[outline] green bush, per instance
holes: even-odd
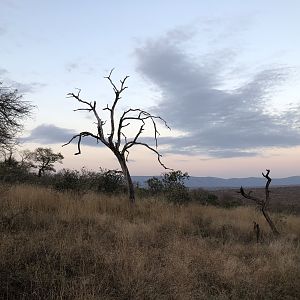
[[[53,186],[56,190],[61,191],[74,191],[79,192],[80,190],[84,190],[86,189],[82,186],[82,182],[80,180],[80,172],[76,170],[64,169],[63,169],[53,176]]]
[[[106,170],[101,168],[99,172],[89,171],[82,167],[81,171],[75,170],[63,169],[53,176],[53,186],[56,190],[63,191],[71,191],[83,193],[89,191],[99,192],[109,194],[114,194],[124,192],[126,188],[124,182],[123,174],[118,171],[114,170]]]
[[[185,182],[189,177],[188,173],[184,173],[179,170],[175,171],[168,172],[163,174],[162,178],[153,177],[148,179],[147,183],[149,191],[155,195],[159,194],[159,195],[164,197],[167,201],[178,204],[183,204],[189,202],[190,198],[188,189],[185,185]]]
[[[105,170],[101,169],[101,173],[98,179],[97,191],[109,194],[120,193],[126,192],[126,186],[122,172],[115,170]]]
[[[16,160],[15,159],[11,159],[6,161],[0,162],[0,181],[8,183],[22,183],[26,182],[34,176],[30,173],[28,168],[27,166],[22,164]]]
[[[147,180],[147,182],[148,188],[151,194],[155,194],[154,195],[162,193],[164,189],[164,185],[161,179],[160,179],[156,177],[153,177]]]

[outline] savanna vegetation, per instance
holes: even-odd
[[[300,232],[300,217],[295,215],[271,214],[281,232],[280,237],[274,237],[260,212],[253,207],[242,206],[230,209],[191,202],[185,205],[180,205],[161,200],[158,195],[141,199],[133,206],[129,204],[126,195],[112,195],[90,192],[83,195],[72,192],[61,192],[45,187],[24,185],[2,186],[1,190],[0,229],[0,299],[298,299],[300,292],[300,254],[299,250]],[[261,225],[262,236],[257,244],[253,229],[253,220]]]
[[[113,89],[115,96],[112,106],[104,109],[110,113],[111,129],[107,139],[103,132],[104,123],[97,113],[96,103],[82,100],[79,93],[69,95],[86,107],[77,109],[93,113],[97,121],[97,133],[82,132],[71,138],[70,142],[77,138],[78,155],[82,138],[89,136],[99,140],[113,152],[120,164],[122,171],[98,169],[100,171],[62,169],[56,173],[55,165],[63,161],[62,153],[53,153],[51,148],[39,148],[17,152],[17,134],[22,128],[22,120],[29,116],[33,107],[14,90],[0,87],[0,295],[0,299],[174,299],[300,299],[300,216],[290,209],[288,214],[278,206],[269,209],[271,203],[269,170],[263,175],[267,180],[265,191],[256,195],[241,188],[239,192],[213,193],[200,189],[190,190],[186,188],[185,183],[189,176],[180,170],[168,172],[148,180],[147,187],[134,186],[127,167],[128,151],[135,145],[144,146],[155,153],[160,164],[164,166],[156,149],[138,140],[148,120],[152,122],[156,146],[158,133],[155,121],[162,119],[138,108],[124,111],[115,129],[114,110],[124,90],[125,77],[118,88],[111,79],[111,73],[107,78]],[[122,129],[134,121],[139,124],[137,133],[132,140],[128,140]],[[251,206],[244,199],[252,200]]]

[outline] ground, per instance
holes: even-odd
[[[300,299],[300,216],[280,213],[271,214],[281,233],[278,238],[273,237],[260,212],[253,207],[241,207],[229,209],[191,204],[184,206],[173,205],[156,198],[138,199],[136,206],[130,205],[124,196],[108,196],[90,193],[83,195],[68,193],[59,193],[49,189],[31,186],[12,186],[1,191],[0,212],[0,299]],[[262,229],[262,236],[257,244],[253,230],[253,221],[259,222]]]

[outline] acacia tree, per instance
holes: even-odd
[[[7,87],[3,87],[0,81],[0,147],[2,148],[11,144],[15,142],[16,135],[21,131],[23,127],[21,122],[27,117],[30,116],[33,106],[28,102],[23,100],[21,95],[18,94],[18,91]]]
[[[23,154],[22,161],[24,160],[29,162],[31,167],[39,169],[38,170],[38,177],[41,177],[46,171],[50,171],[55,172],[54,165],[56,163],[62,163],[63,158],[64,158],[62,154],[60,153],[54,153],[52,149],[50,148],[44,148],[40,147],[38,148],[37,148],[33,151],[24,151]]]
[[[65,144],[63,146],[70,144],[72,141],[77,139],[77,143],[78,151],[74,154],[77,155],[81,153],[81,146],[82,138],[91,137],[97,141],[102,143],[112,151],[119,163],[128,186],[129,199],[131,203],[135,203],[135,195],[133,182],[127,165],[129,152],[132,147],[137,145],[145,147],[156,154],[158,161],[163,168],[168,169],[162,162],[161,159],[162,155],[157,150],[157,139],[159,135],[157,128],[156,120],[162,121],[166,127],[170,129],[165,120],[159,116],[155,116],[144,110],[137,108],[130,108],[122,113],[118,121],[116,119],[116,108],[121,98],[122,93],[127,89],[125,83],[129,76],[127,76],[121,80],[119,86],[116,85],[111,78],[113,68],[107,77],[103,77],[108,80],[114,92],[114,99],[111,106],[106,106],[103,110],[109,112],[110,124],[110,130],[108,135],[104,134],[104,124],[106,123],[98,113],[96,106],[96,101],[90,102],[81,99],[80,95],[81,89],[78,90],[77,94],[69,93],[68,97],[72,98],[85,106],[82,108],[76,109],[73,111],[85,111],[93,113],[96,120],[97,129],[95,134],[86,130],[75,135]],[[148,120],[152,126],[154,132],[155,148],[146,143],[139,140],[140,137],[145,128]],[[129,139],[124,132],[124,128],[134,123],[138,129],[136,135]]]

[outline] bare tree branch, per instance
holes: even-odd
[[[78,140],[77,144],[78,150],[74,155],[78,155],[81,154],[81,147],[82,137],[86,137],[89,136],[94,138],[98,141],[100,138],[100,137],[93,134],[89,132],[82,132],[80,133],[75,135],[66,143],[61,146],[63,147],[70,144],[72,141],[78,138]]]
[[[154,132],[154,138],[156,147],[157,149],[158,143],[157,139],[160,134],[157,129],[157,125],[156,124],[155,119],[157,119],[163,122],[166,127],[171,130],[164,119],[158,116],[155,116],[143,110],[139,109],[128,109],[128,110],[124,112],[119,121],[118,131],[117,138],[117,143],[119,147],[121,143],[121,133],[122,129],[130,124],[130,121],[140,121],[143,123],[142,124],[139,131],[133,140],[124,145],[124,149],[127,149],[133,146],[135,142],[138,138],[143,130],[144,129],[145,121],[149,119],[152,121]],[[129,116],[127,115],[131,113],[139,113],[135,116]],[[124,124],[124,122],[128,122],[129,120],[129,123]]]
[[[68,93],[67,96],[68,98],[72,98],[76,99],[79,102],[84,104],[88,106],[90,108],[80,108],[76,110],[80,110],[93,112],[93,113],[97,121],[97,126],[99,138],[105,145],[106,142],[104,136],[103,129],[103,125],[105,124],[99,116],[96,110],[96,101],[92,102],[94,103],[85,101],[80,98],[80,94],[81,90],[79,88],[77,94],[72,93]]]
[[[129,149],[135,145],[140,145],[146,147],[157,155],[158,162],[166,169],[169,169],[162,163],[161,159],[162,155],[157,150],[159,131],[158,132],[156,121],[162,121],[166,127],[170,129],[165,120],[159,116],[155,116],[148,112],[141,109],[133,109],[131,108],[123,112],[116,127],[115,114],[116,108],[121,98],[122,93],[127,89],[126,81],[130,76],[125,76],[120,82],[118,86],[112,80],[111,76],[114,69],[112,69],[108,76],[104,77],[112,87],[115,94],[112,106],[107,105],[103,110],[109,112],[110,120],[110,131],[105,139],[103,128],[105,123],[100,117],[96,109],[96,100],[92,103],[81,99],[80,94],[81,90],[79,89],[77,94],[69,92],[68,97],[73,98],[86,107],[76,109],[75,111],[85,111],[93,113],[97,121],[97,134],[85,131],[75,135],[65,144],[63,146],[70,144],[73,140],[77,140],[77,145],[78,151],[74,154],[77,155],[81,153],[81,146],[82,138],[89,137],[95,138],[98,142],[100,141],[112,151],[118,160],[128,184],[129,196],[131,203],[134,203],[135,199],[133,183],[127,166],[128,159],[129,153],[130,155]],[[139,142],[138,140],[144,130],[147,120],[151,120],[154,134],[155,145],[156,149],[145,143]],[[132,139],[128,141],[123,129],[130,125],[134,125],[134,123],[138,124],[139,128],[137,132]],[[122,141],[122,136],[124,139],[123,144]],[[122,148],[120,148],[122,143]]]
[[[253,196],[251,195],[252,191],[251,191],[247,193],[245,192],[242,186],[241,187],[239,193],[245,198],[249,199],[253,201],[258,205],[259,205],[262,212],[271,229],[274,234],[275,235],[279,235],[279,232],[276,227],[269,215],[267,211],[268,203],[269,205],[270,195],[269,186],[271,182],[271,178],[269,176],[270,171],[271,170],[267,169],[266,174],[262,173],[263,177],[265,177],[267,180],[265,187],[265,198],[264,200]]]
[[[161,162],[161,158],[162,156],[158,151],[147,144],[145,143],[139,142],[135,142],[134,146],[135,145],[139,145],[143,146],[147,148],[158,155],[157,156],[158,161],[162,167],[163,166],[166,169],[170,170],[174,170],[172,169],[167,167]],[[127,152],[127,149],[123,149],[122,151],[124,154],[126,150]]]
[[[256,197],[252,196],[251,195],[252,191],[249,191],[247,194],[244,190],[242,186],[241,185],[239,193],[245,198],[249,199],[255,202],[259,205],[263,205],[264,203],[264,201]]]
[[[127,76],[122,80],[120,80],[121,86],[120,84],[120,88],[117,88],[117,87],[114,83],[111,78],[112,73],[114,69],[112,69],[109,75],[103,78],[109,79],[108,80],[109,82],[112,86],[115,93],[115,98],[113,102],[112,107],[107,106],[107,107],[103,109],[106,110],[110,111],[111,131],[109,135],[108,140],[110,144],[113,144],[113,140],[115,132],[115,108],[118,102],[121,98],[121,96],[122,92],[128,87],[124,86],[124,85],[129,76]]]
[[[262,171],[263,178],[264,176],[267,180],[266,186],[265,189],[265,200],[264,207],[268,207],[270,198],[270,194],[269,187],[270,184],[272,179],[269,176],[270,171],[269,169],[265,170],[267,171],[265,175]]]

